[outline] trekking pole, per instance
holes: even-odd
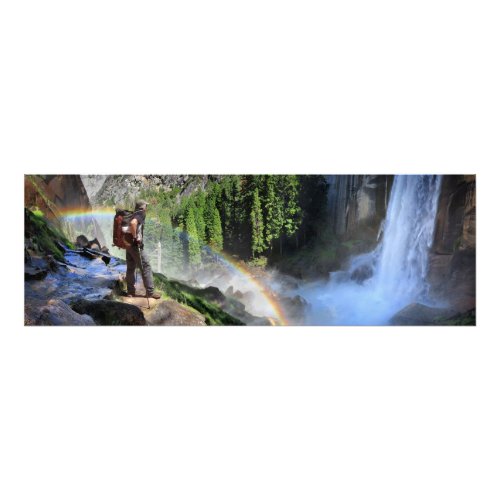
[[[144,282],[144,271],[142,258],[140,246],[138,244],[137,248],[138,248],[139,257],[141,268],[141,272],[143,279],[143,283],[144,287],[146,286]],[[146,295],[148,307],[149,310],[150,308],[150,306],[148,294],[147,289],[146,291]]]

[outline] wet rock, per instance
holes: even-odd
[[[173,300],[168,299],[163,301],[150,312],[146,312],[146,320],[148,325],[163,326],[206,326],[205,319],[202,314]]]
[[[280,302],[282,306],[286,311],[286,315],[290,323],[294,325],[299,325],[303,322],[305,315],[306,309],[309,303],[302,297],[298,295],[292,297],[280,297]]]
[[[464,312],[475,307],[476,297],[476,256],[475,249],[469,249],[465,250],[458,250],[453,254],[431,254],[429,258],[429,264],[428,281],[431,286],[433,296],[437,299],[443,299],[448,301],[452,308]]]
[[[83,247],[87,247],[89,243],[89,241],[85,235],[79,235],[76,239],[76,246]]]
[[[78,313],[71,309],[71,307],[64,302],[57,299],[52,299],[45,303],[38,301],[31,301],[25,304],[25,308],[24,321],[25,325],[52,326],[95,326],[95,323],[91,317],[87,315]]]
[[[373,276],[373,268],[367,265],[362,265],[354,270],[350,275],[350,279],[354,281],[358,284],[362,284],[365,281]]]
[[[50,255],[43,257],[38,256],[40,255],[33,254],[28,256],[30,257],[26,260],[25,267],[25,280],[40,280],[44,279],[47,275],[49,271],[57,271],[59,266],[58,262]]]
[[[127,326],[131,325],[138,326],[146,325],[144,315],[139,307],[129,304],[108,300],[102,300],[90,301],[83,299],[76,302],[71,306],[73,310],[80,314],[87,314],[93,318],[98,325],[120,325]]]
[[[434,241],[431,252],[429,262],[428,280],[434,297],[448,300],[453,307],[463,312],[475,307],[476,279],[476,202],[475,175],[445,175],[443,179],[437,214]]]
[[[41,280],[43,279],[47,276],[48,272],[48,268],[43,269],[36,267],[25,265],[25,280]]]
[[[92,239],[94,240],[88,242],[87,248],[94,250],[102,251],[101,250],[101,246],[99,240],[96,238]]]
[[[245,298],[243,293],[239,290],[234,290],[234,288],[232,285],[228,287],[225,293],[226,296],[237,299],[237,300],[241,300]]]
[[[390,321],[390,325],[411,326],[422,326],[442,324],[442,322],[451,319],[457,315],[457,311],[449,308],[439,308],[431,307],[418,303],[411,303],[392,317]]]

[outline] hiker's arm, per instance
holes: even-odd
[[[137,219],[132,219],[130,222],[130,233],[134,241],[136,241],[137,237],[138,222]]]

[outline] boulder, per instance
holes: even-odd
[[[351,273],[350,278],[352,280],[359,284],[361,284],[365,281],[373,276],[373,269],[371,266],[367,265],[363,265],[358,267]]]
[[[33,267],[31,266],[25,265],[25,280],[40,280],[44,279],[47,275],[48,273],[48,269],[41,269],[37,267]]]
[[[390,321],[390,325],[409,326],[413,326],[436,325],[443,324],[444,321],[449,320],[457,315],[457,311],[449,308],[439,308],[431,307],[418,303],[412,303],[401,310],[392,317]]]
[[[71,309],[71,307],[61,300],[52,299],[45,303],[38,301],[31,301],[25,304],[25,310],[24,321],[25,325],[52,326],[95,326],[95,323],[91,317],[87,315],[78,313]]]
[[[87,314],[93,318],[98,325],[127,326],[142,326],[147,324],[143,313],[139,307],[130,304],[109,300],[99,300],[91,301],[83,299],[72,304],[72,309],[80,314]]]
[[[101,245],[98,239],[96,238],[94,238],[94,239],[88,242],[87,248],[89,248],[93,250],[96,250],[101,251]]]
[[[297,295],[293,297],[281,297],[280,302],[282,306],[286,311],[286,315],[290,323],[294,325],[299,325],[303,322],[308,304],[308,302],[301,296]]]
[[[204,316],[200,313],[171,299],[168,299],[161,302],[150,312],[146,311],[146,320],[148,325],[161,326],[205,326],[206,324]]]
[[[89,243],[89,242],[88,238],[84,235],[79,235],[76,239],[76,246],[81,247],[87,247]]]

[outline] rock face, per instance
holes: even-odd
[[[476,269],[476,208],[475,175],[446,175],[443,179],[437,217],[434,241],[430,254],[428,280],[435,297],[439,299],[446,299],[451,306],[460,311],[465,311],[475,307]]]
[[[157,191],[161,189],[167,191],[178,188],[181,195],[188,195],[198,189],[204,189],[207,184],[209,179],[215,179],[222,176],[210,175],[111,175],[106,177],[100,188],[93,196],[92,203],[95,205],[109,205],[125,207],[127,206],[131,207],[140,194],[141,190],[150,190]]]
[[[329,209],[333,220],[332,222],[335,234],[345,239],[363,238],[375,243],[379,235],[380,225],[385,216],[389,197],[393,181],[393,176],[387,175],[334,175],[327,178],[329,185]]]
[[[35,207],[42,211],[46,217],[57,223],[70,239],[74,238],[79,232],[104,241],[102,232],[95,218],[90,215],[83,215],[77,218],[66,219],[63,217],[68,210],[84,214],[92,210],[89,198],[79,175],[25,175],[25,207],[31,208]]]
[[[107,175],[81,175],[81,180],[85,188],[90,201],[92,205],[95,203],[95,198],[97,194],[103,185],[106,180]]]

